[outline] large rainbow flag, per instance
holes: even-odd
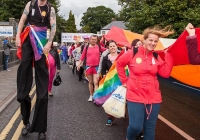
[[[102,105],[110,96],[112,92],[116,90],[118,86],[122,85],[122,84],[118,76],[116,68],[116,61],[124,52],[123,50],[118,56],[117,58],[106,75],[107,76],[103,78],[99,83],[99,87],[95,92],[93,96],[93,98],[95,102],[95,104],[100,105]],[[126,73],[128,77],[128,70],[126,67]]]
[[[198,87],[199,89],[200,85],[200,81],[199,83],[200,75],[200,65],[193,65],[189,64],[188,55],[186,44],[186,36],[188,36],[188,34],[186,31],[182,31],[184,32],[178,37],[174,43],[166,46],[164,42],[161,40],[159,41],[157,46],[155,49],[155,50],[159,55],[162,59],[164,57],[164,53],[163,53],[166,48],[169,47],[168,52],[171,53],[174,60],[174,66],[171,73],[171,77],[172,77],[181,82],[191,86]],[[116,27],[112,27],[109,32],[105,35],[105,39],[107,40],[111,40],[111,39],[116,41],[118,45],[125,46],[123,45],[130,46],[133,39],[142,39],[143,37],[143,35],[131,32],[127,30],[124,30],[120,28]],[[200,39],[200,28],[195,28],[198,42]],[[198,50],[200,54],[200,43],[198,43]],[[170,42],[170,39],[166,40],[165,42]]]

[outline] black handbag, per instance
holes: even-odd
[[[53,82],[54,87],[55,86],[59,86],[62,82],[61,78],[59,74],[60,73],[57,73],[55,78]]]

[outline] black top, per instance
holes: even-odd
[[[29,14],[30,14],[30,17],[28,21],[29,21],[29,24],[42,27],[47,26],[49,26],[50,10],[51,7],[48,6],[48,1],[46,5],[42,6],[38,6],[38,0],[37,0],[32,8],[32,9]],[[43,12],[43,16],[42,14]]]
[[[102,75],[106,75],[106,74],[109,70],[112,65],[112,62],[108,59],[108,55],[110,54],[107,54],[104,58],[103,56],[102,66],[101,73]]]
[[[60,62],[60,58],[56,47],[53,47],[49,52],[53,57],[55,61],[57,68],[57,70],[60,70],[61,69]]]

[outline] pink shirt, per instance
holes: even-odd
[[[108,56],[109,60],[113,63],[116,59],[118,56],[119,55],[113,56],[109,54]]]
[[[99,46],[97,45],[93,46],[95,47],[91,47],[89,46],[87,50],[87,55],[86,52],[86,48],[85,46],[80,59],[81,60],[83,61],[86,57],[86,65],[89,66],[97,66],[99,65],[100,57]],[[101,52],[105,51],[106,49],[107,48],[101,47]]]

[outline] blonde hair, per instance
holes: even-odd
[[[171,30],[171,26],[170,25],[168,26],[164,27],[166,28],[162,28],[159,26],[153,26],[155,27],[145,29],[143,32],[144,37],[142,38],[147,39],[149,35],[150,34],[154,34],[158,36],[159,38],[162,37],[167,37],[169,35],[174,33],[174,30]]]

